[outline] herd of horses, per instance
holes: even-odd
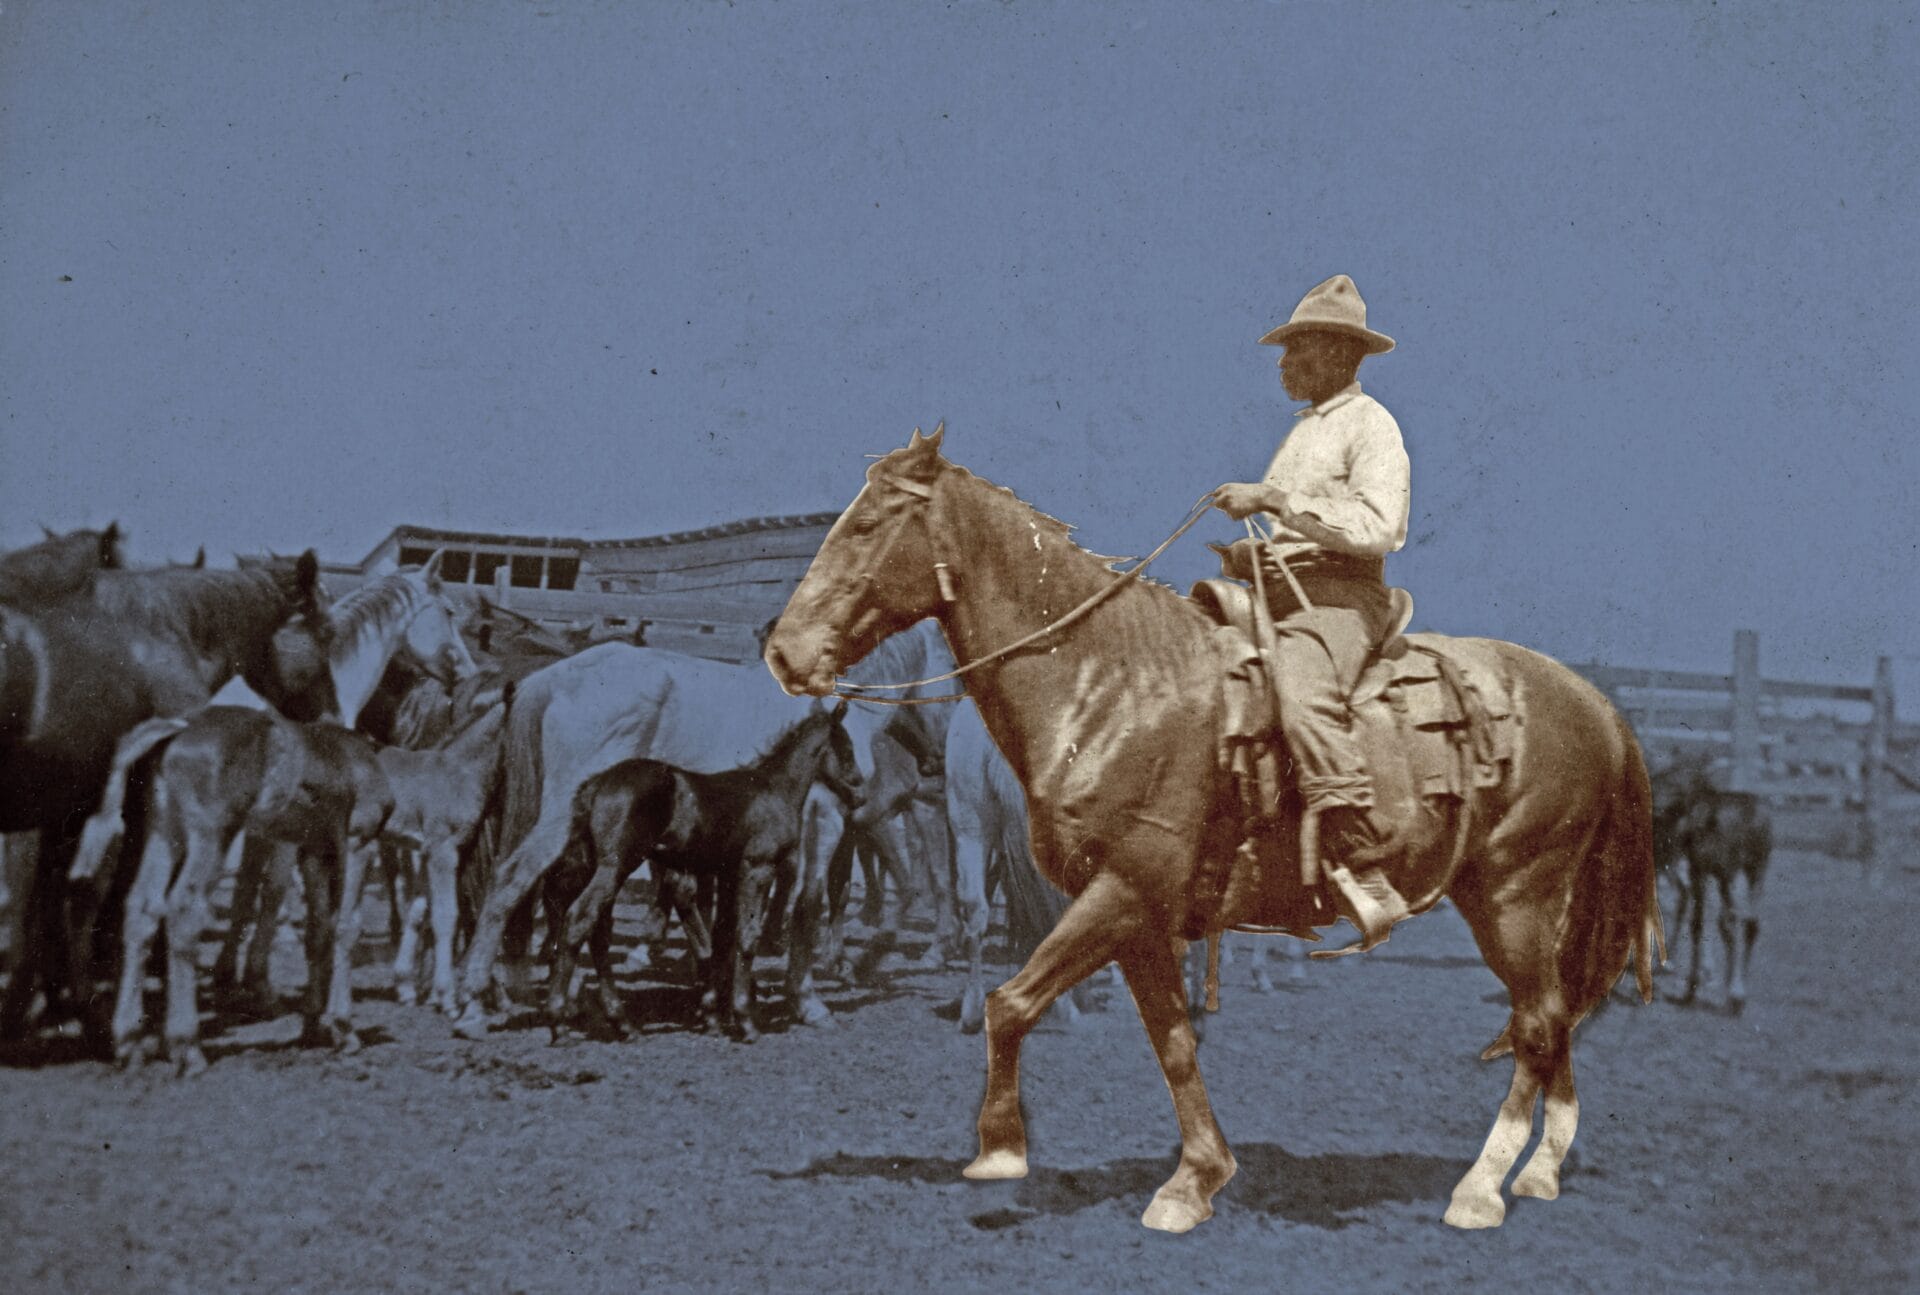
[[[733,666],[616,641],[590,645],[441,584],[434,563],[390,573],[329,601],[311,553],[235,571],[127,568],[118,527],[59,536],[0,558],[0,766],[9,862],[5,907],[15,930],[0,1029],[10,1043],[77,1024],[90,1049],[134,1065],[162,1051],[183,1074],[202,1070],[200,945],[214,933],[216,891],[238,859],[211,984],[235,1006],[258,1015],[277,1008],[268,970],[282,904],[297,876],[306,914],[302,1041],[353,1049],[351,957],[360,932],[362,883],[378,870],[392,885],[395,993],[405,1003],[425,996],[469,1036],[483,1035],[528,983],[532,931],[545,911],[548,1022],[556,1037],[575,1019],[575,963],[586,946],[600,1029],[625,1028],[610,952],[614,899],[644,864],[658,909],[654,934],[676,919],[690,948],[706,1026],[749,1040],[758,1034],[750,964],[762,947],[785,955],[790,1013],[806,1025],[829,1016],[814,977],[869,975],[919,910],[935,915],[925,965],[967,960],[970,1004],[984,1000],[986,914],[993,889],[1005,890],[1016,940],[1035,945],[1062,907],[1026,858],[1023,807],[994,773],[980,726],[948,724],[953,709],[794,701],[759,667]],[[872,670],[930,674],[953,664],[932,627],[893,643]],[[863,868],[873,940],[860,967],[846,956],[850,879]],[[159,1029],[148,1028],[148,983],[165,987]]]
[[[0,831],[8,835],[7,915],[16,929],[0,1012],[0,1044],[76,1026],[88,1049],[132,1066],[162,1051],[183,1074],[202,1070],[200,947],[214,933],[215,893],[238,858],[212,986],[257,1011],[274,1008],[268,957],[295,877],[305,904],[304,1042],[354,1048],[352,978],[363,883],[376,869],[390,880],[397,997],[430,1000],[465,1038],[483,1038],[530,988],[536,930],[544,914],[545,1020],[556,1039],[590,1008],[604,1031],[624,1032],[611,949],[613,903],[642,866],[651,880],[653,936],[679,923],[706,1027],[749,1041],[760,1032],[755,957],[783,959],[785,1011],[805,1025],[829,1016],[815,978],[868,973],[931,900],[928,966],[965,963],[960,1028],[987,1032],[989,1069],[973,1178],[1026,1172],[1016,1064],[1023,1035],[1097,968],[1118,966],[1161,1061],[1183,1131],[1182,1162],[1143,1220],[1176,1232],[1201,1222],[1234,1167],[1200,1084],[1184,913],[1195,868],[1232,845],[1210,728],[1217,694],[1199,613],[1165,586],[1121,579],[1051,519],[950,463],[920,435],[877,463],[764,643],[765,665],[729,665],[613,640],[588,646],[440,582],[435,559],[328,598],[312,551],[229,570],[127,567],[118,530],[73,532],[0,557]],[[1742,1003],[1769,840],[1762,804],[1718,791],[1699,765],[1647,775],[1631,735],[1605,700],[1553,661],[1493,644],[1551,742],[1523,751],[1504,793],[1475,792],[1472,844],[1449,895],[1513,998],[1513,1017],[1488,1054],[1514,1053],[1514,1086],[1446,1217],[1460,1227],[1498,1224],[1503,1181],[1530,1136],[1536,1097],[1545,1093],[1545,1135],[1512,1190],[1551,1199],[1577,1117],[1567,1036],[1632,966],[1645,993],[1661,926],[1655,871],[1672,878],[1695,950],[1686,996],[1698,988],[1703,898],[1719,889],[1731,1004]],[[1023,971],[988,995],[983,951],[996,888]],[[871,938],[858,965],[845,939],[853,877],[863,870]],[[940,705],[932,685],[959,670],[972,704]],[[1099,627],[1037,634],[1083,602]],[[583,947],[594,995],[574,1000]],[[163,985],[161,1021],[149,1022],[149,981]],[[1209,936],[1248,919],[1222,911]]]

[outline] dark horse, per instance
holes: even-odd
[[[1710,885],[1720,897],[1719,934],[1724,947],[1727,1009],[1736,1015],[1745,1008],[1747,975],[1759,928],[1758,905],[1773,845],[1771,818],[1766,804],[1756,795],[1716,788],[1704,760],[1680,760],[1654,777],[1656,856],[1680,895],[1672,927],[1691,941],[1686,986],[1678,1001],[1691,1004],[1696,997],[1701,976],[1704,912]]]
[[[1255,863],[1238,858],[1240,795],[1217,759],[1224,692],[1209,619],[1169,588],[1133,581],[1120,585],[1109,564],[1072,544],[1065,526],[949,462],[917,430],[910,444],[872,465],[865,487],[832,528],[765,648],[768,667],[789,691],[822,694],[881,640],[928,616],[938,620],[959,662],[972,662],[1035,633],[1097,593],[1106,595],[1080,623],[971,672],[967,686],[1027,794],[1034,861],[1074,901],[1024,968],[987,1000],[988,1078],[971,1178],[1016,1178],[1028,1172],[1017,1068],[1021,1041],[1055,999],[1108,961],[1119,961],[1172,1093],[1184,1143],[1179,1166],[1142,1217],[1148,1227],[1183,1232],[1212,1215],[1211,1199],[1236,1170],[1202,1084],[1179,962],[1197,871],[1205,862],[1228,870],[1224,899],[1207,912],[1206,928],[1243,924],[1263,911]],[[1659,939],[1647,776],[1632,732],[1603,696],[1562,665],[1508,643],[1421,637],[1508,680],[1520,726],[1507,777],[1467,792],[1465,837],[1424,847],[1461,853],[1448,891],[1513,1004],[1507,1035],[1516,1059],[1512,1085],[1479,1158],[1455,1189],[1445,1220],[1461,1227],[1496,1226],[1504,1217],[1502,1182],[1530,1138],[1537,1096],[1546,1091],[1545,1134],[1513,1186],[1516,1194],[1552,1199],[1578,1117],[1569,1034],[1632,962],[1645,995],[1651,996],[1651,945]]]
[[[564,1018],[578,947],[591,934],[599,997],[608,1021],[619,1026],[607,945],[613,898],[642,861],[649,859],[664,893],[684,895],[681,878],[711,879],[715,907],[710,924],[708,1028],[752,1041],[759,1034],[751,1010],[751,964],[777,883],[785,874],[790,890],[800,862],[802,804],[816,781],[838,788],[857,804],[862,777],[843,720],[846,702],[795,723],[752,764],[722,773],[694,774],[645,758],[624,761],[593,776],[576,792],[573,828],[563,857],[546,879],[550,926],[555,932],[548,1007],[556,1038]],[[813,961],[815,921],[796,922],[789,954],[788,994],[797,1015],[807,1012],[805,981]],[[697,912],[688,929],[698,956],[707,924]]]
[[[58,535],[49,530],[42,542],[0,554],[0,604],[26,605],[90,591],[98,571],[124,569],[123,535],[116,522],[103,531],[78,530]]]
[[[0,1008],[0,1039],[20,1035],[36,992],[45,989],[51,1007],[66,988],[79,1012],[91,993],[79,970],[93,959],[93,949],[69,945],[65,927],[66,878],[82,824],[97,803],[121,735],[148,718],[195,710],[237,674],[270,702],[285,695],[273,649],[275,633],[294,616],[323,606],[316,558],[310,550],[297,560],[230,572],[174,568],[145,571],[101,570],[91,582],[66,597],[30,606],[0,605],[0,832],[40,831],[40,844],[32,885],[24,899],[28,954],[17,965]]]

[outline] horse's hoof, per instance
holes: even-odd
[[[1017,1179],[1026,1177],[1028,1173],[1028,1163],[1024,1153],[1001,1149],[983,1153],[962,1170],[963,1176],[971,1180],[982,1181]]]
[[[801,1025],[812,1027],[827,1024],[831,1019],[831,1012],[825,1002],[816,996],[807,996],[801,1000],[796,1010],[796,1019]]]
[[[117,1041],[114,1048],[114,1061],[117,1068],[124,1072],[138,1071],[150,1057],[150,1049],[145,1039],[136,1037]]]
[[[1177,1234],[1184,1233],[1213,1216],[1213,1210],[1210,1203],[1187,1200],[1170,1194],[1163,1188],[1155,1197],[1141,1217],[1142,1224],[1151,1229]]]
[[[1265,970],[1256,970],[1252,977],[1252,988],[1255,993],[1262,994],[1271,994],[1274,990],[1274,986],[1269,975]]]
[[[418,1004],[419,996],[417,988],[409,982],[402,980],[397,980],[395,984],[395,1001],[401,1005],[414,1006]]]
[[[1726,1009],[1729,1015],[1738,1017],[1743,1013],[1746,1003],[1744,995],[1729,996]]]
[[[1447,1225],[1463,1229],[1481,1229],[1497,1227],[1504,1223],[1505,1207],[1497,1192],[1489,1197],[1456,1190],[1442,1219]]]
[[[203,1052],[196,1044],[187,1043],[173,1048],[175,1075],[183,1079],[195,1078],[208,1070],[209,1064]]]
[[[984,1025],[984,994],[970,991],[963,997],[959,1019],[960,1033],[967,1035],[979,1034]]]
[[[476,1003],[470,1003],[457,1017],[452,1027],[454,1034],[458,1037],[470,1040],[486,1039],[490,1026],[486,1012]]]
[[[342,1055],[353,1055],[359,1053],[363,1046],[358,1036],[346,1022],[335,1022],[328,1027],[335,1040],[334,1049]]]
[[[1530,1164],[1516,1177],[1511,1186],[1512,1195],[1550,1201],[1557,1199],[1559,1192],[1558,1175],[1556,1171],[1535,1168]]]

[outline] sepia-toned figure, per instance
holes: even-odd
[[[1372,820],[1373,788],[1348,714],[1348,698],[1372,654],[1394,626],[1394,612],[1384,580],[1384,557],[1405,543],[1410,504],[1409,461],[1393,415],[1362,389],[1356,375],[1364,357],[1392,350],[1393,340],[1366,327],[1365,304],[1350,278],[1339,274],[1310,290],[1288,321],[1259,340],[1285,348],[1277,364],[1288,395],[1308,402],[1274,455],[1261,481],[1223,484],[1214,494],[1215,505],[1238,520],[1262,512],[1270,521],[1271,542],[1257,547],[1275,632],[1273,683],[1280,696],[1280,724],[1309,815],[1318,813],[1321,856],[1343,912],[1362,933],[1362,948],[1374,947],[1410,909],[1379,867],[1399,851]]]

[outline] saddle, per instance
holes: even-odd
[[[1439,901],[1459,864],[1476,793],[1497,793],[1511,770],[1515,726],[1511,687],[1496,659],[1473,640],[1404,632],[1414,610],[1409,593],[1392,589],[1393,622],[1347,701],[1373,789],[1375,823],[1407,848],[1385,871],[1416,914]],[[1235,860],[1201,869],[1189,915],[1189,938],[1199,938],[1223,908],[1259,914],[1245,929],[1283,931],[1308,938],[1338,917],[1320,874],[1311,828],[1290,775],[1270,666],[1259,645],[1253,592],[1234,580],[1198,581],[1190,598],[1217,623],[1212,642],[1223,680],[1224,715],[1217,741],[1217,764],[1238,787],[1243,817]]]

